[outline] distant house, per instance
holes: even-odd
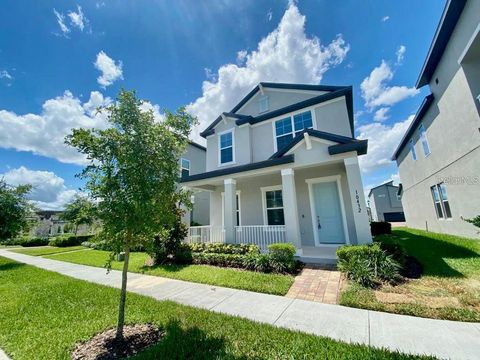
[[[400,198],[398,186],[393,185],[393,181],[388,182],[373,188],[369,191],[368,198],[368,202],[370,206],[371,218],[374,221],[399,222],[405,221],[402,205]]]
[[[358,159],[367,152],[367,140],[354,139],[352,87],[274,83],[260,83],[231,110],[223,113],[200,134],[207,140],[206,171],[182,177],[182,185],[210,193],[210,227],[190,227],[189,241],[240,243],[254,243],[265,249],[269,243],[289,242],[295,245],[298,255],[305,258],[335,261],[335,249],[344,244],[359,244],[372,242]]]
[[[461,218],[471,218],[480,214],[480,7],[480,0],[451,0],[447,3],[416,85],[417,89],[429,85],[431,93],[424,100],[393,156],[397,163],[402,184],[402,202],[408,226],[439,232],[474,237],[478,236],[474,226],[466,222]]]

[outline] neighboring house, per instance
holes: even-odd
[[[367,140],[358,140],[354,138],[352,87],[271,83],[260,83],[231,110],[223,113],[200,134],[207,139],[207,157],[206,172],[182,177],[182,184],[193,189],[210,191],[210,226],[202,228],[190,227],[190,241],[214,241],[232,243],[256,243],[264,250],[268,244],[275,242],[292,242],[296,247],[300,256],[334,261],[336,248],[343,244],[371,243],[371,237],[358,158],[367,152]]]
[[[186,150],[179,162],[181,174],[182,177],[203,173],[206,171],[206,148],[190,140]],[[210,203],[210,199],[209,192],[196,190],[192,197],[193,206],[192,210],[186,213],[183,219],[184,222],[189,225],[195,224],[202,225],[209,225],[210,209],[209,211]]]
[[[420,88],[429,85],[431,94],[426,97],[392,158],[397,161],[402,185],[402,202],[408,226],[439,232],[474,237],[478,236],[474,226],[466,222],[461,218],[472,218],[480,213],[480,40],[480,1],[448,1],[416,86]]]
[[[398,186],[393,185],[393,181],[388,182],[373,188],[369,191],[368,198],[371,214],[371,219],[374,221],[399,222],[405,221],[402,205],[400,198]]]

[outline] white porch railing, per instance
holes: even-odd
[[[225,238],[224,237],[224,230],[222,227],[204,226],[195,226],[189,228],[188,234],[186,239],[185,239],[187,243],[223,243]]]
[[[286,242],[286,231],[284,225],[250,225],[246,226],[235,226],[235,243],[240,244],[252,244],[256,245],[264,252],[268,250],[268,245],[276,243],[282,243]],[[188,243],[225,243],[225,231],[222,227],[206,226],[195,226],[189,228],[188,234],[185,240]]]
[[[286,242],[286,231],[284,225],[250,225],[246,226],[236,226],[235,229],[236,244],[253,244],[258,246],[264,252],[268,250],[268,245],[276,243],[282,243]]]

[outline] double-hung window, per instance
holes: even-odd
[[[431,153],[430,151],[429,144],[427,138],[425,129],[423,124],[422,123],[419,127],[420,140],[421,140],[423,151],[425,156],[427,156]]]
[[[293,137],[298,135],[305,129],[313,128],[313,124],[312,115],[311,111],[305,112],[275,121],[275,128],[276,146],[277,150],[279,150],[286,146],[293,138]]]
[[[445,183],[440,183],[431,187],[431,191],[432,195],[437,216],[437,218],[443,219],[447,219],[452,217],[446,190]]]
[[[219,161],[221,165],[229,164],[234,162],[234,139],[233,130],[220,134],[219,139]]]
[[[285,225],[284,212],[282,193],[282,189],[273,189],[264,191],[265,201],[265,219],[267,225]]]
[[[190,161],[187,159],[181,158],[181,176],[182,178],[190,175]]]
[[[411,152],[413,160],[416,161],[417,159],[416,151],[415,149],[415,145],[413,139],[411,139],[410,138],[409,145]]]

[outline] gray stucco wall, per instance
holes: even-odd
[[[268,97],[269,106],[268,111],[273,111],[298,102],[309,99],[313,97],[321,95],[325,93],[320,91],[316,92],[310,91],[288,91],[283,89],[279,90],[264,88],[264,95]],[[259,100],[262,96],[259,91],[255,96],[250,99],[237,113],[245,115],[258,116],[259,114]]]
[[[302,246],[315,246],[314,241],[308,185],[305,180],[315,178],[336,175],[341,175],[341,187],[347,224],[349,238],[351,243],[356,243],[356,235],[353,214],[344,165],[342,164],[333,164],[320,167],[314,167],[295,170],[295,181],[297,197],[297,203],[300,227],[301,239]],[[262,195],[261,188],[264,187],[282,185],[282,180],[280,172],[270,175],[253,177],[246,179],[239,179],[235,190],[240,191],[241,225],[264,225]],[[215,191],[211,193],[210,214],[211,224],[214,226],[222,226],[222,198],[221,193],[224,191],[222,186],[218,186]]]
[[[407,145],[398,157],[399,173],[403,187],[402,201],[408,226],[425,229],[428,223],[429,230],[473,237],[478,237],[475,228],[461,219],[461,217],[471,217],[480,214],[480,182],[476,181],[480,175],[480,138],[479,133],[480,119],[477,105],[464,70],[458,61],[480,20],[480,1],[469,1],[464,9],[440,62],[432,77],[430,88],[435,97],[434,102],[423,119],[431,152],[429,156],[424,155],[418,132],[413,135],[418,160],[413,160]],[[445,182],[452,212],[452,220],[440,220],[436,218],[430,187],[442,181]],[[458,184],[458,179],[463,179],[470,184]]]
[[[245,125],[238,127],[233,119],[227,119],[226,123],[222,121],[215,127],[215,133],[207,138],[207,171],[215,170],[219,168],[219,153],[218,140],[221,133],[230,129],[234,128],[234,141],[235,163],[224,166],[220,166],[220,168],[226,168],[239,165],[266,160],[277,150],[275,145],[274,124],[275,121],[307,110],[301,110],[262,122],[253,126]],[[352,136],[350,128],[348,115],[345,98],[340,98],[323,104],[319,104],[313,108],[314,114],[313,116],[316,121],[315,129],[340,135],[347,136]],[[284,95],[289,93],[281,93]]]

